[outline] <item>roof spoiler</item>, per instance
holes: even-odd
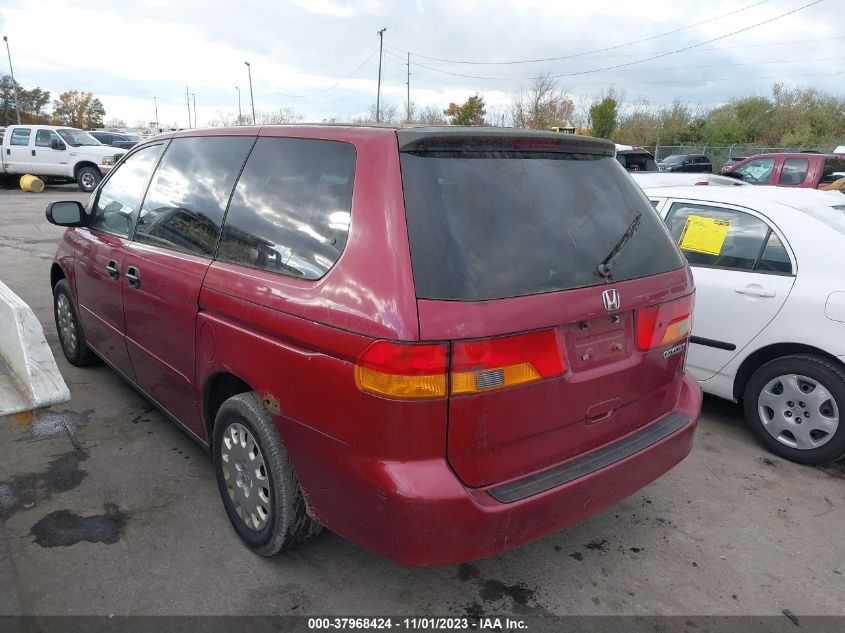
[[[415,128],[397,129],[397,135],[400,152],[512,151],[527,152],[534,151],[547,153],[552,152],[583,154],[615,157],[615,144],[609,141],[583,136],[546,131],[517,129],[462,127],[447,128]]]

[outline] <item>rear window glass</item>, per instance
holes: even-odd
[[[550,292],[605,283],[595,270],[619,242],[637,216],[641,216],[636,231],[613,261],[613,281],[622,281],[682,268],[684,261],[651,204],[614,157],[557,153],[492,151],[488,152],[451,152],[403,153],[401,159],[403,184],[416,293],[419,298],[457,300],[485,300]]]

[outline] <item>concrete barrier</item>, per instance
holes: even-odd
[[[59,371],[50,349],[45,339],[42,327],[30,307],[0,281],[0,416],[24,412],[68,401],[70,397],[69,391]]]

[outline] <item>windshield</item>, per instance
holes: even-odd
[[[126,141],[135,142],[139,142],[141,141],[141,137],[137,135],[128,134],[124,134],[126,135],[123,135]]]
[[[661,162],[668,163],[682,163],[685,159],[687,155],[671,155],[667,157]]]
[[[612,277],[615,282],[676,270],[684,265],[683,258],[653,207],[614,157],[562,153],[487,151],[483,152],[432,152],[402,153],[401,162],[407,220],[416,293],[419,298],[476,301],[542,293],[595,285],[606,282],[597,272],[598,264],[612,260]]]
[[[103,144],[87,132],[78,129],[68,128],[58,129],[58,134],[70,145],[74,147],[85,146],[98,146]]]

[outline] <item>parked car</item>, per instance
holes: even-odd
[[[666,172],[635,172],[630,175],[641,188],[672,187],[688,185],[737,186],[749,186],[744,182],[737,179],[719,175],[690,173]]]
[[[845,456],[845,276],[845,203],[838,192],[792,191],[770,187],[680,187],[645,189],[691,264],[697,288],[693,333],[687,365],[705,392],[730,400],[742,402],[748,425],[764,446],[777,455],[804,464],[823,464]]]
[[[449,127],[400,129],[321,126],[269,126],[169,133],[132,148],[84,208],[77,202],[55,202],[46,209],[49,221],[67,228],[51,271],[57,326],[64,355],[75,366],[102,358],[211,452],[224,507],[235,530],[248,546],[266,556],[312,537],[322,525],[388,558],[421,565],[479,558],[527,542],[590,514],[638,490],[682,460],[689,452],[701,402],[700,388],[683,370],[694,294],[689,267],[651,206],[617,162],[611,142],[550,132]]]
[[[712,165],[710,160],[707,156],[700,154],[673,154],[658,162],[658,167],[660,171],[669,172],[684,172],[707,173],[712,173]]]
[[[59,178],[75,181],[83,192],[92,192],[106,173],[110,171],[123,153],[112,147],[104,146],[87,132],[74,128],[58,126],[34,125],[8,125],[2,141],[2,162],[0,166],[0,174],[19,175],[31,174],[53,180]]]
[[[746,160],[748,157],[731,157],[726,160],[720,172],[722,175],[731,167],[742,161]]]
[[[116,147],[127,150],[141,142],[141,136],[131,134],[127,134],[115,132],[101,131],[91,131],[89,134],[105,145]]]
[[[627,171],[634,172],[658,172],[658,167],[653,155],[644,148],[616,144],[616,158]]]
[[[845,155],[811,153],[802,151],[801,153],[776,153],[762,154],[748,158],[724,171],[725,175],[736,177],[751,184],[814,189],[833,183],[836,179],[836,173],[845,170]]]

